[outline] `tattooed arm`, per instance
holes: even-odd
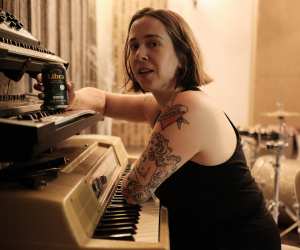
[[[192,160],[207,165],[216,165],[221,163],[228,159],[234,151],[236,144],[236,136],[231,124],[230,124],[223,111],[217,108],[203,93],[196,91],[189,91],[178,94],[172,105],[162,112],[156,122],[150,139],[148,145],[142,155],[126,178],[123,184],[123,191],[129,203],[140,203],[146,201],[159,186],[163,182],[186,162]]]
[[[132,171],[125,177],[123,185],[123,193],[127,199],[129,203],[141,203],[147,201],[151,197],[153,193],[160,183],[173,173],[177,168],[178,163],[181,161],[181,157],[177,156],[172,153],[172,149],[168,145],[168,141],[160,132],[155,132],[151,137],[148,147],[137,162]]]
[[[141,156],[136,162],[132,170],[124,179],[123,188],[123,192],[129,203],[142,203],[149,199],[161,183],[165,180],[183,165],[187,161],[193,157],[199,150],[199,144],[195,137],[196,130],[198,130],[198,126],[197,117],[190,110],[189,105],[179,100],[164,111],[157,120],[148,144],[145,150]]]

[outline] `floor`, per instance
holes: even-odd
[[[290,232],[282,237],[282,243],[288,245],[299,247],[300,250],[300,236],[297,232],[297,230],[296,228]],[[283,232],[286,228],[287,230],[287,226],[284,227],[280,226],[279,227],[280,231]]]

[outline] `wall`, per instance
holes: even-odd
[[[275,103],[280,102],[284,109],[290,112],[300,112],[299,98],[300,90],[300,28],[299,30],[300,18],[299,12],[300,6],[300,1],[296,0],[264,0],[259,2],[258,14],[257,37],[257,44],[254,75],[253,103],[252,112],[252,120],[254,124],[263,124],[278,123],[277,117],[267,117],[263,115],[266,112],[272,112],[278,109]],[[296,117],[286,117],[287,124],[300,129],[300,116]]]
[[[252,50],[254,45],[257,0],[245,0],[241,1],[233,0],[204,0],[186,1],[168,0],[168,7],[182,15],[190,24],[201,47],[207,71],[215,81],[203,89],[217,101],[223,108],[226,113],[230,115],[231,119],[238,125],[244,126],[249,124],[250,110],[249,111],[250,103],[251,75],[252,69]]]

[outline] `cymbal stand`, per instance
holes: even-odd
[[[278,223],[279,211],[280,206],[284,204],[280,201],[279,193],[280,189],[280,175],[281,165],[280,161],[283,154],[283,149],[288,146],[287,139],[286,141],[285,127],[286,125],[284,121],[284,117],[279,116],[281,117],[278,117],[279,121],[279,140],[274,142],[270,142],[266,144],[267,148],[272,150],[275,151],[275,159],[274,168],[275,172],[274,179],[274,187],[273,200],[270,201],[268,208],[272,215],[276,223]]]

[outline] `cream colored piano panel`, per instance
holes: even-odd
[[[82,181],[70,196],[66,200],[64,204],[64,208],[65,212],[69,224],[72,229],[71,230],[74,234],[78,242],[82,240],[82,236],[90,237],[92,231],[94,231],[95,225],[97,222],[98,207],[97,200],[93,192],[86,181]]]
[[[82,136],[84,138],[95,138],[101,143],[99,144],[107,145],[111,145],[114,149],[121,166],[126,166],[128,163],[128,155],[123,143],[122,142],[120,137],[115,136],[99,135],[79,135],[78,138],[79,138]]]
[[[83,243],[85,237],[82,238],[82,230],[84,231],[84,235],[91,237],[103,212],[107,202],[110,198],[111,190],[113,190],[115,185],[118,181],[122,169],[118,162],[114,150],[110,147],[109,147],[86,177],[74,191],[70,197],[68,197],[65,208],[65,212],[68,216],[68,220],[76,237],[78,242]],[[107,186],[101,195],[98,200],[92,190],[92,182],[97,176],[101,176],[106,175],[108,181]],[[74,221],[79,221],[80,226],[78,228],[78,223]],[[77,173],[77,167],[73,172]],[[82,168],[80,163],[78,168]],[[85,160],[84,166],[87,165]]]
[[[58,245],[62,245],[65,241],[70,245],[75,245],[75,240],[69,226],[63,206],[65,197],[67,197],[73,187],[67,184],[63,185],[59,185],[55,183],[50,183],[47,187],[42,190],[20,190],[16,189],[3,191],[1,189],[0,196],[1,203],[0,214],[0,218],[1,224],[0,228],[1,242],[1,250],[6,248],[2,245],[16,245],[23,246],[38,245],[42,246],[47,242],[54,242]],[[74,182],[80,182],[82,176],[69,176],[70,178],[69,183]]]

